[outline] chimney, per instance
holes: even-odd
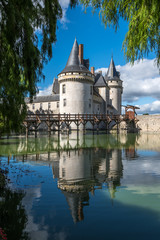
[[[80,64],[83,64],[83,44],[80,44],[79,47],[79,54]]]
[[[94,74],[95,72],[95,68],[93,67],[91,67],[91,73]]]

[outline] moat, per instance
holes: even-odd
[[[0,239],[3,239],[3,234],[6,234],[7,239],[18,240],[22,239],[41,240],[104,239],[135,239],[158,239],[160,232],[160,206],[159,202],[160,198],[160,136],[157,134],[103,134],[95,135],[88,133],[84,135],[80,131],[77,139],[77,133],[74,132],[68,136],[62,133],[58,139],[58,135],[52,135],[50,137],[39,135],[37,139],[31,136],[27,139],[23,137],[15,137],[0,140],[0,174],[5,176],[5,183],[3,188],[0,183]]]

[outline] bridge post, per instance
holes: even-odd
[[[93,121],[93,125],[92,123],[93,129],[93,136],[94,134],[94,119]]]
[[[51,126],[49,122],[48,129],[48,134],[50,137],[51,133]]]
[[[79,133],[79,123],[77,119],[77,125],[76,123],[77,127],[77,136]]]
[[[37,126],[35,126],[35,138],[37,138]]]
[[[51,133],[51,128],[50,119],[50,115],[48,113],[48,134],[50,137]]]
[[[99,123],[97,121],[97,134],[99,134]]]
[[[83,123],[83,134],[85,134],[85,123]]]
[[[60,135],[60,122],[58,120],[58,135]]]
[[[58,138],[59,140],[60,132],[60,114],[58,114]]]
[[[106,132],[108,135],[108,121],[106,121]]]
[[[119,132],[119,124],[117,120],[117,135]]]
[[[26,130],[26,138],[28,138],[29,128],[28,130],[28,125],[27,123]]]

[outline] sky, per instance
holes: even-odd
[[[139,106],[141,110],[137,110],[138,115],[139,114],[147,113],[152,114],[160,113],[160,77],[158,69],[155,62],[155,54],[151,53],[142,60],[138,61],[132,66],[128,63],[126,63],[122,49],[122,44],[128,29],[128,23],[122,20],[119,23],[119,28],[117,32],[112,28],[105,28],[105,27],[100,18],[98,12],[92,13],[92,9],[88,8],[85,14],[85,9],[81,5],[71,9],[69,6],[69,0],[59,0],[63,11],[63,15],[62,19],[58,21],[58,28],[56,33],[57,37],[57,41],[53,46],[53,56],[50,62],[46,64],[44,68],[45,80],[38,84],[39,91],[39,95],[46,95],[51,94],[52,84],[54,79],[64,68],[66,64],[76,36],[78,44],[84,44],[84,57],[85,59],[89,58],[90,63],[90,67],[94,66],[96,71],[101,71],[105,75],[109,66],[112,54],[116,68],[120,73],[121,79],[123,82],[123,89],[122,104],[124,105],[129,104]]]

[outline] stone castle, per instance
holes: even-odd
[[[26,99],[27,106],[28,108],[28,112],[40,113],[67,114],[106,114],[111,115],[116,114],[121,115],[121,106],[123,89],[122,85],[122,81],[120,78],[120,73],[116,69],[114,64],[113,57],[112,58],[106,75],[104,77],[101,72],[94,72],[94,66],[89,71],[89,59],[83,59],[83,44],[78,45],[76,38],[66,65],[64,69],[58,74],[58,78],[55,78],[53,82],[52,94],[47,96],[39,96],[35,97],[31,103],[29,98]]]

